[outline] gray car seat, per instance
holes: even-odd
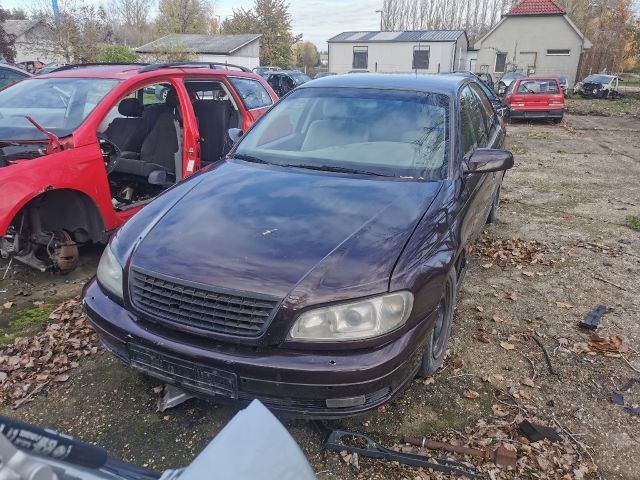
[[[109,125],[104,133],[107,139],[117,146],[122,151],[127,151],[140,152],[146,133],[145,123],[142,117],[143,111],[143,107],[140,101],[136,98],[125,98],[118,104],[118,113],[123,116],[114,119]]]

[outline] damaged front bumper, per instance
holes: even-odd
[[[395,340],[379,347],[359,350],[325,351],[310,352],[277,347],[255,348],[213,341],[177,333],[138,319],[135,315],[107,296],[94,279],[85,286],[83,294],[85,311],[105,347],[126,364],[166,383],[175,385],[202,398],[245,404],[256,398],[273,410],[289,415],[310,418],[337,418],[359,414],[378,407],[400,392],[414,377],[424,352],[428,329],[432,327],[435,316],[429,316]]]

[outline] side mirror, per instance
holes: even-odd
[[[507,170],[513,167],[514,162],[512,153],[508,150],[485,148],[479,148],[473,152],[469,158],[463,164],[463,174],[476,173],[487,173]]]
[[[154,170],[149,174],[147,182],[151,185],[156,185],[165,187],[173,184],[175,180],[171,178],[173,175],[164,170]]]
[[[238,128],[229,128],[227,132],[229,137],[233,144],[234,144],[239,141],[243,134],[242,130]]]

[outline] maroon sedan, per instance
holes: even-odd
[[[131,219],[115,236],[102,257],[96,278],[84,288],[85,309],[107,349],[129,366],[202,396],[241,402],[257,398],[272,409],[310,417],[341,417],[373,409],[395,396],[417,375],[429,375],[441,367],[452,326],[455,297],[466,268],[468,249],[484,225],[496,217],[502,177],[514,162],[511,153],[501,149],[505,135],[502,123],[477,81],[464,76],[369,75],[326,77],[300,86],[266,113],[240,140],[227,158],[169,190]]]

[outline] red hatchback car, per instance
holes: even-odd
[[[508,89],[504,98],[505,103],[510,107],[509,120],[522,119],[531,119],[540,118],[551,119],[558,124],[563,118],[565,104],[563,92],[557,79],[555,78],[537,78],[525,77],[512,82]]]
[[[40,270],[70,271],[77,265],[79,244],[107,241],[108,235],[164,190],[208,164],[218,161],[232,146],[227,131],[233,127],[246,131],[278,98],[264,79],[244,68],[218,64],[88,65],[67,66],[61,71],[24,80],[0,92],[0,256],[17,260]]]

